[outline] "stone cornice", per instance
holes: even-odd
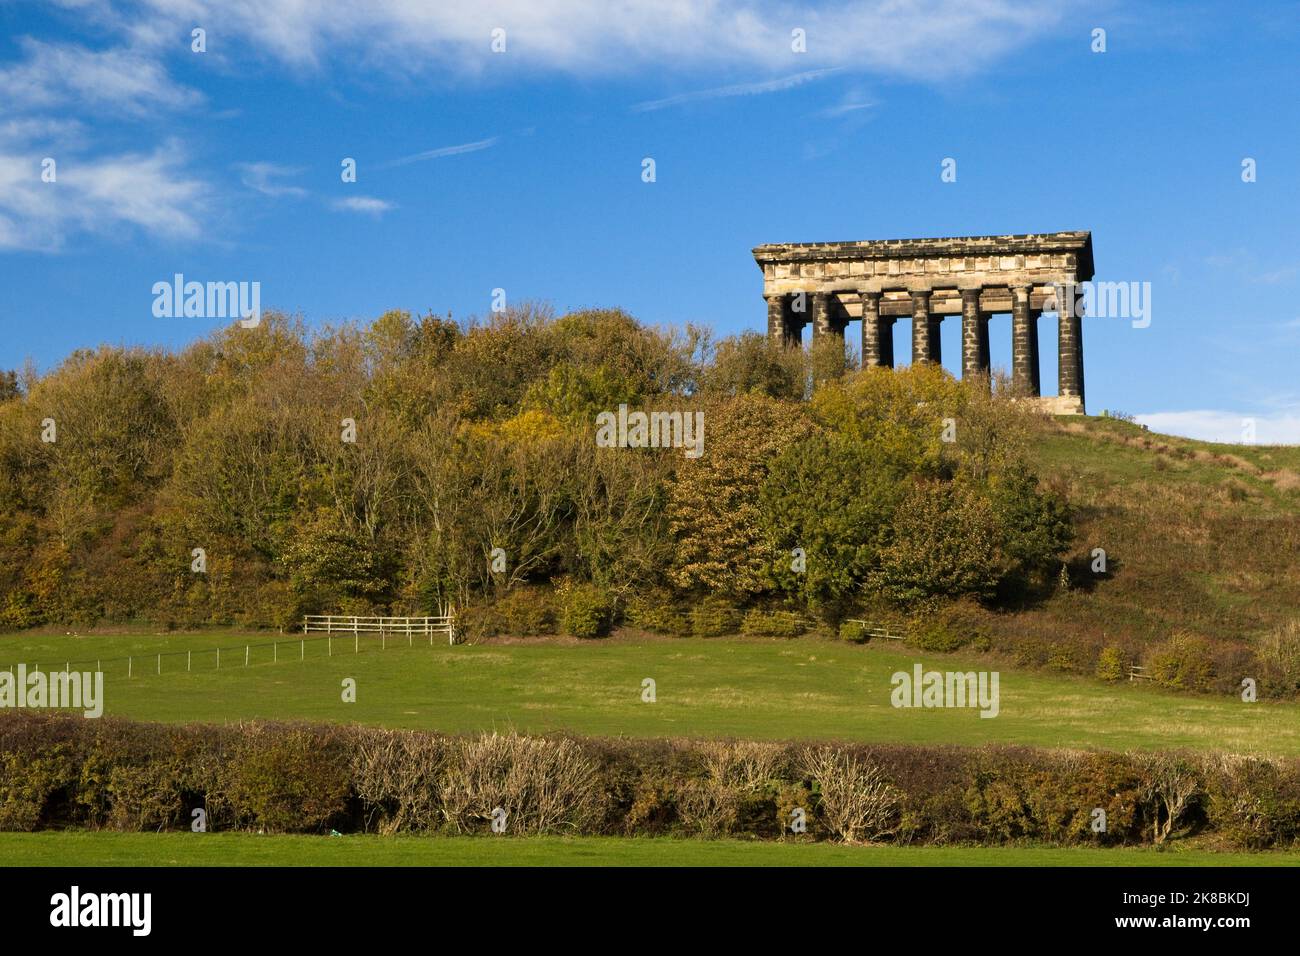
[[[1094,269],[1091,236],[1089,230],[1042,234],[875,240],[841,242],[765,244],[753,248],[753,255],[760,268],[771,263],[815,262],[820,261],[962,258],[980,256],[1046,255],[1072,253],[1077,256],[1079,281],[1092,279]]]

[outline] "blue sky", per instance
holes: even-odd
[[[1254,418],[1258,441],[1300,441],[1300,96],[1300,9],[1295,4],[1005,3],[994,0],[789,4],[747,0],[690,3],[484,0],[462,4],[172,0],[41,3],[0,1],[0,367],[52,366],[73,349],[106,342],[179,345],[210,332],[221,320],[154,318],[152,285],[182,272],[189,280],[260,281],[262,306],[301,313],[311,323],[371,318],[390,308],[484,315],[494,288],[557,307],[621,306],[650,324],[709,323],[720,335],[766,327],[760,275],[749,250],[759,243],[1092,230],[1098,280],[1151,282],[1151,325],[1140,330],[1124,319],[1085,319],[1087,405],[1139,414],[1162,431],[1239,441],[1242,417]],[[1055,323],[1043,322],[1044,392],[1055,392]],[[1009,322],[993,323],[993,362],[1010,364]],[[958,359],[958,322],[943,323],[945,363]],[[357,183],[340,181],[343,158],[356,158]],[[941,182],[941,161],[957,159],[957,182]],[[56,182],[41,181],[43,158],[57,160]],[[193,28],[206,30],[206,53],[191,51]],[[492,53],[492,29],[505,29],[505,53]],[[643,158],[655,159],[656,182],[641,181]],[[1257,181],[1242,182],[1244,158],[1256,160]],[[1106,30],[1106,52],[1092,52],[1095,28]],[[806,53],[791,50],[794,29],[806,32]]]

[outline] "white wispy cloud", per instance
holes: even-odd
[[[66,118],[26,117],[19,116],[0,120],[0,147],[24,148],[36,150],[56,146],[67,148],[83,143],[85,139],[85,126],[78,120]]]
[[[83,232],[118,235],[131,229],[166,238],[191,239],[199,237],[210,197],[207,184],[185,172],[185,155],[179,143],[165,142],[152,152],[81,158],[71,155],[57,161],[55,182],[42,182],[40,160],[32,155],[7,152],[0,145],[0,249],[59,251],[72,233]]]
[[[396,159],[379,165],[380,169],[393,168],[413,163],[470,153],[490,148],[499,142],[500,137],[492,137],[482,140],[461,144],[436,148]]]
[[[638,103],[631,108],[633,112],[647,112],[703,100],[742,96],[751,96],[787,90],[838,72],[841,68],[828,68],[803,72],[769,80],[729,85],[688,92],[660,99]]]
[[[394,203],[371,196],[357,196],[334,200],[331,205],[334,210],[361,213],[377,217],[397,207]]]
[[[623,0],[482,0],[474,4],[379,0],[362,3],[305,3],[300,0],[141,0],[144,9],[154,34],[162,23],[185,36],[194,23],[203,23],[212,35],[247,44],[295,68],[314,69],[335,58],[371,69],[378,63],[396,71],[484,76],[519,67],[583,75],[627,73],[638,70],[744,70],[776,73],[838,66],[937,81],[981,66],[1060,24],[1077,3],[1054,0],[929,0],[910,4],[893,0],[834,0],[803,9],[782,0]],[[506,53],[492,53],[489,32],[497,26],[506,30]],[[792,52],[791,31],[805,30],[807,53]]]
[[[75,44],[54,44],[23,37],[19,42],[24,58],[0,69],[0,85],[9,108],[27,110],[57,108],[73,108],[89,112],[108,111],[136,116],[189,107],[201,101],[200,94],[175,82],[156,58],[126,46],[99,51]]]
[[[1253,424],[1255,444],[1300,444],[1300,410],[1257,412],[1235,412],[1223,410],[1192,410],[1171,412],[1156,412],[1135,416],[1138,422],[1157,432],[1212,442],[1231,443],[1243,443],[1246,439],[1248,427]]]
[[[818,111],[817,115],[821,118],[828,119],[837,119],[860,115],[862,111],[870,109],[878,105],[877,101],[871,98],[859,90],[851,90],[842,97],[839,103],[824,108]]]
[[[20,37],[16,60],[0,65],[0,92],[4,97],[5,116],[0,121],[0,250],[60,251],[75,233],[121,236],[140,233],[172,239],[198,238],[212,189],[188,168],[189,157],[183,146],[168,135],[153,146],[130,151],[96,149],[95,132],[104,117],[138,126],[202,104],[203,96],[175,82],[155,55],[130,44],[96,51],[75,43],[52,43]],[[101,5],[93,12],[99,23],[112,16],[111,9]],[[44,177],[46,158],[53,160],[53,182]]]
[[[267,161],[236,164],[236,168],[241,172],[241,182],[246,186],[262,194],[273,197],[286,196],[302,197],[308,192],[302,187],[282,182],[282,180],[301,174],[302,168],[290,167]]]

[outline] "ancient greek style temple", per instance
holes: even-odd
[[[946,317],[961,316],[963,377],[990,374],[989,322],[1004,314],[1010,315],[1013,386],[1021,395],[1036,398],[1045,409],[1059,414],[1084,412],[1081,283],[1091,281],[1094,271],[1091,235],[1087,230],[1042,234],[761,245],[752,251],[763,273],[769,336],[788,345],[801,344],[803,326],[811,324],[813,339],[831,334],[842,341],[849,322],[861,320],[861,353],[864,366],[894,366],[894,324],[898,318],[911,318],[912,362],[941,364],[940,324]],[[1058,314],[1058,396],[1041,397],[1037,321],[1044,311]]]

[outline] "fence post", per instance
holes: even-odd
[[[187,672],[190,672],[192,668],[192,649],[187,652]]]
[[[332,635],[327,635],[327,640],[328,656],[332,657]]]
[[[220,664],[220,650],[219,646],[216,650],[216,669],[219,670]]]
[[[300,641],[300,661],[305,660],[305,638]]]
[[[159,652],[157,660],[157,674],[160,675],[161,673],[161,654]]]
[[[250,650],[249,645],[246,644],[245,667],[249,666],[249,652]]]
[[[273,641],[273,663],[278,663],[278,642]]]
[[[354,653],[359,653],[359,637],[354,633]]]
[[[128,676],[129,678],[133,676],[133,657],[128,656]]]

